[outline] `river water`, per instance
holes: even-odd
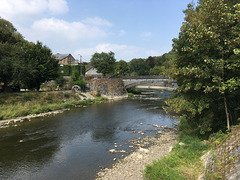
[[[0,179],[32,179],[36,180],[51,179],[79,179],[90,180],[95,178],[97,172],[104,167],[110,167],[114,162],[114,158],[122,158],[122,154],[112,154],[108,152],[109,149],[124,150],[130,153],[131,149],[129,140],[134,139],[141,138],[147,135],[156,135],[156,127],[151,126],[154,124],[173,127],[177,122],[171,115],[167,114],[162,110],[163,102],[168,96],[169,92],[165,91],[161,91],[142,96],[138,98],[128,99],[98,104],[93,104],[83,108],[78,108],[53,116],[31,119],[33,120],[19,123],[14,126],[0,129]],[[145,130],[143,135],[133,132]],[[116,149],[114,143],[119,144]]]

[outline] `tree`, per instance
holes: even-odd
[[[127,62],[123,60],[121,60],[117,63],[116,67],[116,71],[117,75],[123,76],[127,76],[125,75],[129,74],[129,67]]]
[[[155,66],[154,68],[150,69],[150,75],[158,75],[156,76],[164,75],[165,70],[165,66]]]
[[[98,73],[103,73],[104,77],[106,75],[113,75],[115,71],[115,66],[116,60],[113,52],[108,52],[110,53],[101,52],[103,53],[95,53],[92,57],[90,61],[91,65],[95,68],[96,68]]]
[[[178,39],[174,39],[174,49],[177,53],[177,57],[175,61],[175,67],[170,76],[177,81],[179,87],[177,90],[178,93],[167,102],[171,109],[174,109],[186,119],[188,125],[192,130],[194,129],[202,134],[208,132],[215,131],[227,126],[230,130],[230,118],[232,123],[236,122],[235,111],[240,107],[238,94],[240,93],[240,60],[238,52],[240,48],[239,25],[239,4],[234,4],[229,0],[199,0],[199,5],[195,8],[190,4],[185,12],[186,17]]]
[[[39,40],[36,44],[31,42],[25,42],[22,48],[23,52],[21,64],[22,65],[20,66],[25,67],[18,71],[19,76],[18,81],[19,81],[25,86],[30,89],[35,89],[39,90],[40,89],[40,85],[46,81],[52,80],[56,79],[59,75],[59,68],[58,61],[52,56],[52,52],[51,51],[48,47],[43,45]],[[22,77],[24,76],[25,78]]]
[[[150,68],[154,68],[155,64],[154,59],[152,56],[149,56],[146,60],[146,61],[149,65]]]
[[[130,72],[131,72],[138,76],[142,76],[149,75],[150,68],[148,63],[146,63],[144,59],[138,58],[140,59],[134,59],[129,62],[129,64]]]
[[[21,34],[19,34],[13,25],[9,22],[1,18],[0,19],[0,82],[4,82],[4,85],[7,87],[9,83],[13,80],[14,63],[19,60],[19,56],[17,55],[20,49],[19,42],[23,41]]]

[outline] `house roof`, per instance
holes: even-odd
[[[92,69],[94,68],[91,66],[85,71],[87,72]]]
[[[101,76],[102,74],[103,73],[98,73],[96,68],[95,68],[91,66],[86,70],[86,73],[84,74],[88,75],[92,74],[90,75],[97,75]]]
[[[53,55],[54,56],[59,60],[59,61],[65,58],[71,54],[62,54],[58,53]]]

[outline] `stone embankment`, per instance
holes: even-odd
[[[92,91],[99,92],[101,95],[109,97],[120,97],[127,96],[127,92],[122,79],[117,79],[117,78],[115,79],[92,79],[89,83],[90,91]]]
[[[99,180],[127,180],[125,179],[132,180],[139,180],[143,179],[143,172],[146,166],[147,165],[153,163],[153,161],[159,159],[164,156],[168,154],[172,150],[173,146],[177,141],[176,139],[178,132],[177,128],[173,128],[171,129],[165,129],[159,137],[152,137],[150,136],[143,139],[143,143],[147,141],[147,143],[154,144],[147,148],[141,146],[141,144],[140,144],[138,149],[121,160],[120,160],[114,164],[112,168],[106,168],[99,172],[96,179]]]
[[[235,180],[239,180],[240,178],[240,126],[238,126],[233,129],[231,133],[227,139],[223,144],[220,144],[215,148],[205,154],[202,158],[203,163],[205,170],[205,176],[203,173],[202,176],[198,179],[205,179],[208,177],[212,177],[212,179],[218,179]]]

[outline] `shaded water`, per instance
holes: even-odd
[[[41,118],[37,118],[30,121],[23,122],[12,127],[0,129],[0,179],[90,179],[94,179],[98,171],[103,167],[110,167],[114,158],[121,158],[121,154],[110,154],[107,150],[115,148],[114,143],[123,146],[115,149],[130,151],[129,146],[129,140],[138,138],[143,136],[137,133],[132,132],[146,130],[144,135],[155,135],[156,131],[152,124],[164,125],[171,127],[178,123],[172,117],[164,112],[161,107],[163,104],[162,98],[166,98],[169,92],[160,92],[154,94],[135,99],[122,100],[118,101],[99,104],[94,104],[84,108],[80,108],[69,111],[53,116]]]

